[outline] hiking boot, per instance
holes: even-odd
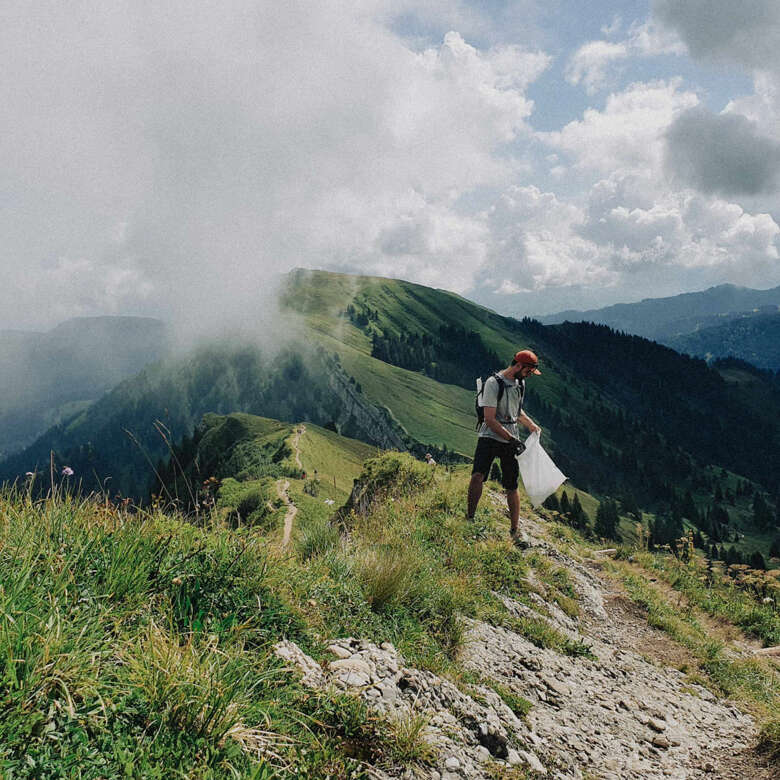
[[[531,542],[528,536],[521,530],[517,529],[517,530],[511,532],[512,541],[514,545],[521,549],[527,549],[532,546]]]

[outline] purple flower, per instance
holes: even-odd
[[[65,466],[64,468],[63,466],[62,472],[61,472],[63,476],[71,476],[75,473],[74,472],[69,466]]]

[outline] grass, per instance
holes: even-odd
[[[96,500],[59,494],[40,501],[20,492],[0,494],[0,774],[10,777],[222,777],[368,777],[367,763],[393,771],[422,768],[433,760],[426,713],[410,711],[393,719],[381,717],[353,697],[306,689],[272,656],[272,644],[289,637],[316,660],[326,660],[326,640],[345,635],[394,644],[408,663],[466,683],[489,685],[520,718],[528,714],[529,702],[509,688],[484,680],[470,680],[459,664],[465,616],[508,628],[539,646],[574,657],[591,657],[589,646],[568,638],[545,621],[535,593],[576,617],[580,609],[566,569],[537,550],[522,551],[509,542],[507,517],[485,499],[473,524],[464,519],[468,467],[435,470],[407,455],[389,453],[367,460],[357,482],[359,502],[334,525],[324,498],[303,493],[303,480],[292,479],[290,491],[299,508],[293,547],[281,549],[278,525],[234,523],[218,503],[195,523],[174,512],[129,510]],[[638,579],[625,581],[648,610],[651,621],[691,648],[701,660],[696,671],[721,691],[769,710],[777,705],[777,684],[760,664],[731,660],[703,629],[662,601]],[[274,484],[253,478],[222,482],[224,502],[246,503],[251,518],[260,499],[251,492]],[[539,618],[511,616],[498,595],[508,596],[539,611]],[[767,717],[762,738],[774,750],[777,724]],[[322,436],[322,454],[338,442]],[[567,545],[577,538],[561,526]],[[319,433],[311,430],[313,453]]]
[[[710,583],[707,578],[705,566],[702,559],[697,557],[688,565],[669,555],[639,553],[636,558],[640,564],[667,582],[690,602],[709,615],[726,619],[743,630],[747,635],[760,639],[768,646],[780,644],[780,611],[775,603],[762,603],[749,593],[737,587],[731,579],[716,575],[716,581]]]

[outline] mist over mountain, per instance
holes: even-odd
[[[0,454],[8,454],[28,444],[49,427],[93,401],[124,379],[134,375],[146,365],[163,357],[169,350],[169,333],[164,323],[157,319],[136,317],[85,317],[68,320],[47,332],[0,330]]]

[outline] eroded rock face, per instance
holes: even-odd
[[[369,706],[392,717],[424,712],[430,717],[428,739],[438,752],[435,765],[422,771],[429,778],[487,778],[497,765],[515,766],[563,780],[583,777],[584,770],[594,777],[632,779],[719,777],[709,762],[714,752],[739,750],[755,731],[752,719],[698,686],[687,685],[683,674],[671,668],[660,668],[611,641],[587,636],[597,660],[572,658],[538,647],[514,632],[477,621],[468,621],[468,634],[462,659],[464,666],[488,681],[496,682],[535,704],[525,721],[518,718],[495,691],[484,685],[471,687],[472,696],[435,674],[408,666],[390,643],[377,644],[353,638],[336,639],[327,644],[331,658],[324,669],[290,641],[279,642],[275,653],[302,671],[304,684],[317,688],[331,687],[360,696]]]
[[[369,706],[392,717],[424,712],[430,716],[427,738],[437,749],[436,765],[427,769],[428,777],[487,778],[486,763],[520,764],[533,762],[543,769],[528,735],[528,728],[492,689],[482,686],[475,687],[476,698],[463,693],[452,683],[429,672],[407,666],[402,657],[390,643],[383,643],[381,647],[367,641],[347,638],[328,642],[328,652],[335,657],[324,670],[290,642],[279,643],[275,649],[278,655],[301,669],[304,683],[317,689],[331,686],[339,690],[352,692],[364,699]],[[311,673],[314,665],[321,671],[321,676]]]

